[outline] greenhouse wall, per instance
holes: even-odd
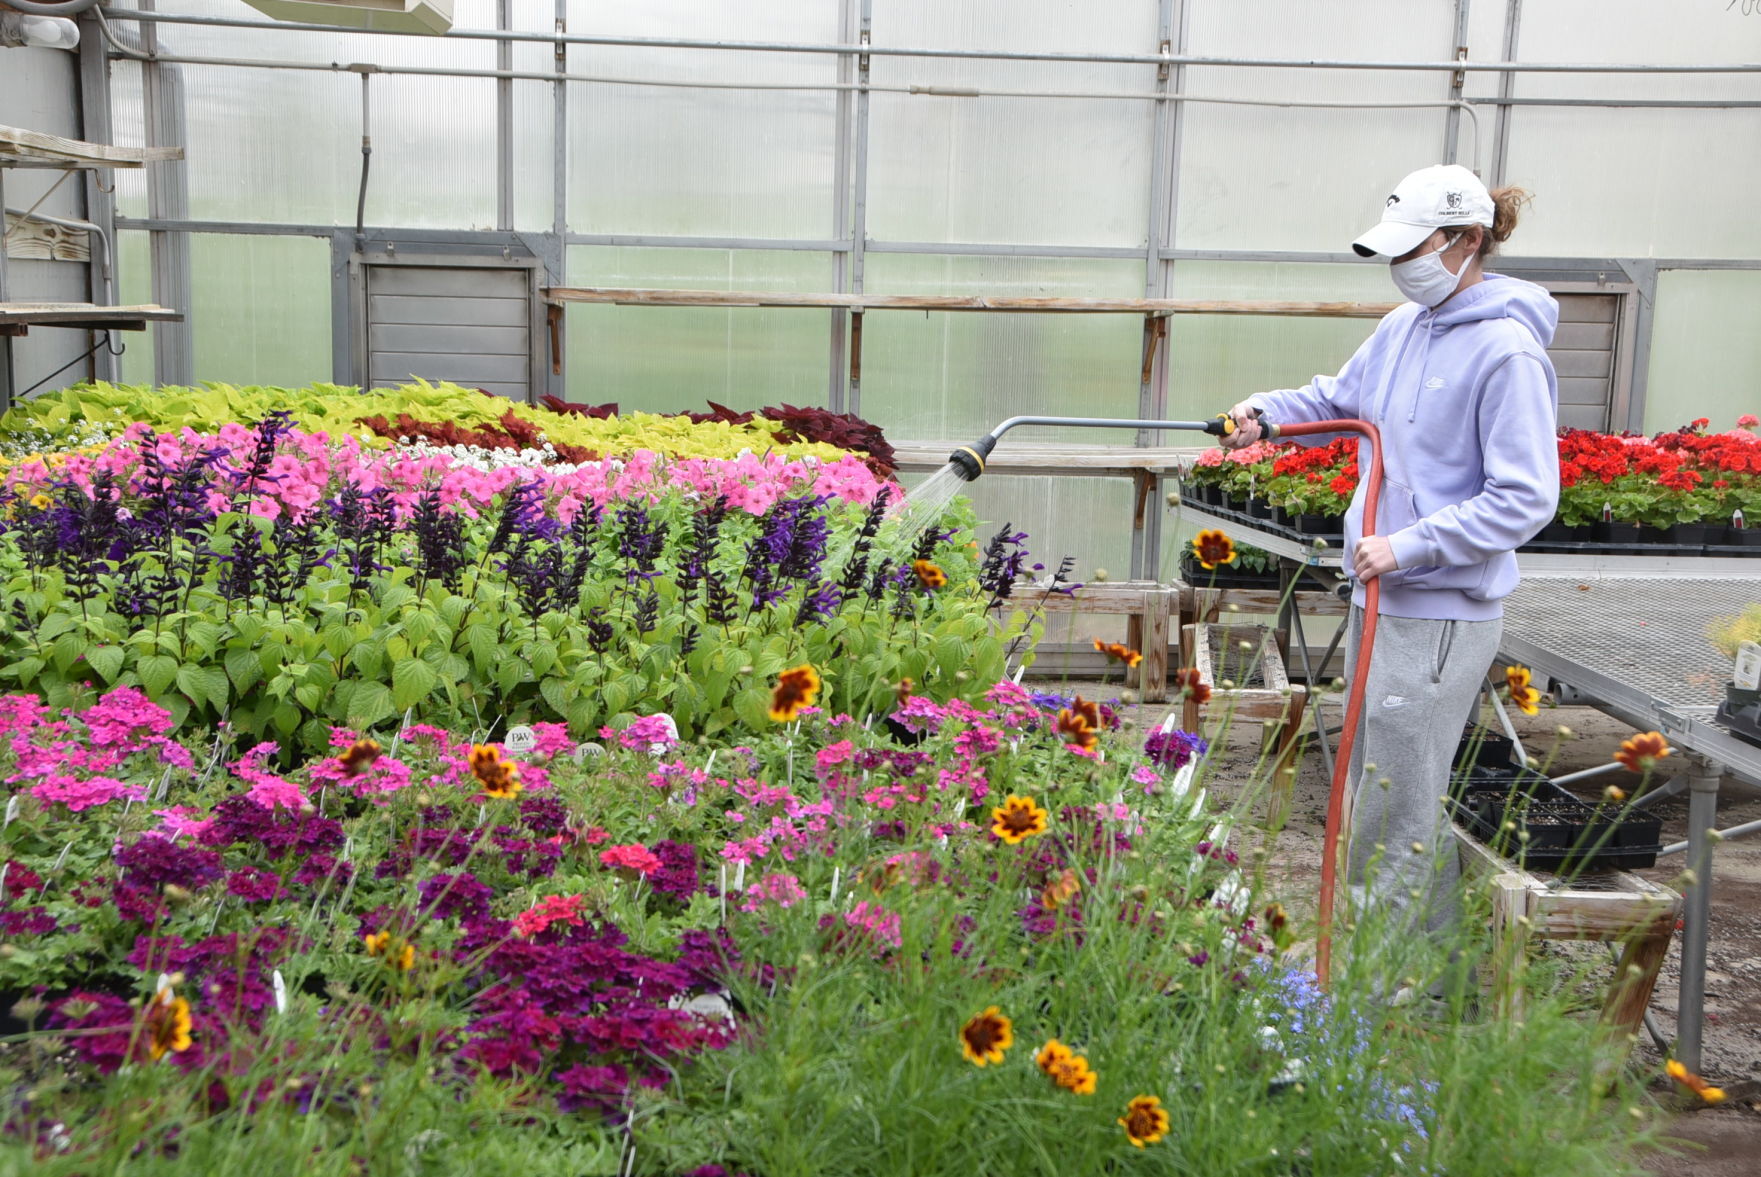
[[[1761,238],[1743,194],[1761,183],[1761,71],[1761,21],[1722,0],[1299,0],[1022,0],[1009,6],[904,0],[457,0],[448,36],[386,36],[273,24],[224,0],[167,0],[155,20],[116,9],[107,100],[118,143],[145,144],[149,125],[187,146],[187,162],[116,177],[123,297],[175,297],[188,323],[159,326],[121,361],[129,381],[296,383],[348,376],[346,290],[351,259],[416,241],[540,258],[547,286],[829,293],[1383,301],[1394,297],[1384,269],[1347,251],[1406,170],[1447,159],[1535,194],[1505,264],[1523,276],[1613,291],[1626,301],[1613,428],[1667,429],[1699,415],[1722,425],[1761,402],[1761,353],[1746,325],[1761,292]],[[960,440],[1016,412],[1210,413],[1248,393],[1334,371],[1372,328],[1366,320],[1176,315],[1145,389],[1141,317],[873,312],[864,315],[861,385],[849,381],[852,316],[830,309],[630,307],[572,303],[534,391],[646,410],[809,402],[862,413],[902,440]],[[1124,531],[1085,524],[1128,494],[1092,480],[1024,479],[980,499],[1030,516],[1088,565],[1123,566]],[[1606,72],[1479,68],[1503,62],[1620,67]],[[363,197],[362,132],[373,150]]]

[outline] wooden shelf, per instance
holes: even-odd
[[[580,287],[550,287],[545,292],[551,303],[593,303],[632,306],[677,307],[781,307],[846,309],[857,312],[880,310],[1014,312],[1021,313],[1128,313],[1144,315],[1209,314],[1368,318],[1381,318],[1400,304],[1388,303],[1120,298],[1048,298],[1013,296],[927,296],[833,293],[758,292]]]
[[[0,335],[22,335],[32,326],[48,326],[91,329],[126,330],[143,330],[149,322],[173,322],[182,320],[182,313],[156,305],[108,306],[80,303],[0,303]]]
[[[90,143],[4,125],[0,125],[0,167],[58,169],[101,168],[138,168],[146,163],[179,160],[185,156],[182,147],[158,147],[136,148]]]

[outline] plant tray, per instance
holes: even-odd
[[[1264,589],[1277,590],[1282,587],[1278,571],[1272,570],[1251,572],[1234,570],[1231,566],[1220,566],[1213,571],[1204,569],[1193,556],[1191,550],[1182,553],[1179,568],[1180,580],[1196,588],[1239,589]]]
[[[1491,848],[1528,868],[1568,874],[1586,870],[1637,869],[1653,866],[1661,849],[1661,818],[1589,804],[1530,770],[1511,766],[1513,788],[1506,792],[1471,787],[1452,802],[1455,816],[1462,825]]]
[[[1733,735],[1747,742],[1761,745],[1761,701],[1726,698],[1719,706],[1715,716],[1716,722],[1725,727]]]

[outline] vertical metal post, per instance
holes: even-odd
[[[1171,244],[1177,195],[1179,135],[1185,104],[1161,98],[1156,103],[1153,120],[1145,261],[1145,298],[1168,297],[1172,264],[1161,257],[1163,250]],[[1168,367],[1171,322],[1165,318],[1145,317],[1138,414],[1145,419],[1164,419],[1168,413]],[[1134,504],[1134,529],[1130,568],[1132,579],[1159,579],[1163,512],[1161,498],[1162,482],[1157,478],[1150,489],[1149,501]],[[1188,16],[1186,0],[1158,0],[1157,52],[1168,56],[1184,52]],[[1156,93],[1178,92],[1184,79],[1184,68],[1165,64],[1157,66]],[[1135,443],[1139,446],[1162,444],[1150,431],[1138,431]]]
[[[154,323],[154,379],[159,385],[186,384],[193,382],[193,320],[191,266],[189,235],[183,231],[155,230],[150,233],[153,301],[184,312],[184,321]],[[180,69],[148,60],[141,64],[146,145],[151,146],[183,146],[185,138],[184,95]],[[182,160],[145,164],[150,218],[184,221],[189,215],[186,165]],[[139,30],[143,49],[150,54],[158,53],[157,25],[146,21]],[[154,11],[154,0],[142,0],[143,10]]]
[[[1468,58],[1467,38],[1470,0],[1456,0],[1452,55],[1456,60],[1465,62]],[[1451,164],[1457,162],[1461,110],[1459,106],[1450,106],[1446,113],[1442,162]],[[1448,97],[1453,102],[1460,102],[1463,98],[1466,76],[1465,71],[1457,71],[1450,75]],[[1477,173],[1480,160],[1471,161],[1472,169]]]
[[[553,285],[566,285],[568,264],[568,145],[567,124],[568,94],[566,76],[568,69],[566,41],[558,40],[554,48],[554,71],[557,76],[552,85],[553,108],[552,177],[553,214],[551,236],[554,259],[549,277]],[[567,384],[566,313],[555,331],[562,356],[553,357],[550,379],[553,395],[566,396]],[[567,0],[554,0],[554,31],[560,37],[567,33]]]
[[[870,101],[869,91],[871,59],[867,53],[858,53],[856,65],[857,81],[855,138],[854,143],[852,216],[850,230],[849,274],[851,293],[864,293]],[[861,414],[860,379],[859,325],[853,327],[851,380],[845,412]],[[860,0],[857,40],[859,45],[866,47],[871,43],[873,0]]]
[[[113,143],[109,62],[95,16],[89,12],[80,18],[79,91],[81,110],[81,137],[88,142]],[[91,301],[100,305],[117,305],[116,255],[118,248],[114,224],[113,182],[95,168],[84,174],[85,219],[101,228],[110,245],[107,258],[91,258],[89,288]],[[91,357],[91,375],[94,380],[111,381],[118,379],[117,357],[108,346],[98,348]]]
[[[1497,108],[1494,137],[1494,148],[1489,187],[1499,187],[1505,185],[1510,124],[1513,108],[1507,103],[1501,103]],[[1515,62],[1517,58],[1522,0],[1508,0],[1502,52],[1504,62]],[[1500,99],[1509,99],[1514,95],[1515,74],[1508,70],[1500,73],[1499,94]]]
[[[850,233],[852,106],[850,90],[838,90],[835,100],[835,141],[833,187],[833,237],[848,246]],[[830,338],[827,404],[832,412],[844,411],[846,403],[846,351],[848,344],[848,312],[834,308],[829,317]],[[857,21],[856,0],[841,0],[840,9],[839,42],[848,45],[854,38]],[[834,291],[845,294],[849,289],[849,253],[833,252]],[[837,82],[847,86],[853,81],[855,64],[852,53],[840,53],[837,62]]]
[[[13,338],[10,327],[0,327],[0,412],[12,407],[14,393]],[[6,303],[8,295],[7,255],[3,240],[5,199],[4,194],[5,169],[0,167],[0,304]]]
[[[1610,421],[1610,427],[1636,431],[1643,430],[1646,412],[1649,359],[1653,341],[1656,300],[1659,272],[1656,262],[1647,258],[1621,264],[1628,274],[1636,280],[1637,290],[1631,297],[1636,300],[1631,346],[1633,350],[1625,408],[1625,421]]]
[[[496,166],[497,188],[497,228],[504,231],[514,229],[514,161],[513,138],[514,106],[513,79],[504,77],[497,79],[497,151]],[[496,68],[505,72],[513,70],[513,42],[501,39],[496,45]],[[497,0],[497,30],[505,32],[512,30],[512,0]]]
[[[1686,889],[1682,938],[1676,1057],[1691,1071],[1701,1070],[1706,966],[1712,875],[1712,840],[1708,833],[1714,828],[1720,768],[1694,757],[1689,774],[1689,862],[1696,881]]]

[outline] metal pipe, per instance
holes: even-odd
[[[1011,429],[1023,426],[1041,426],[1149,430],[1185,430],[1223,434],[1226,430],[1221,417],[1205,421],[1168,421],[1082,417],[1018,416],[1007,419],[971,445],[957,448],[949,457],[949,462],[957,468],[966,481],[974,481],[984,472],[986,461],[1000,438]]]
[[[1610,761],[1609,763],[1600,765],[1552,778],[1552,783],[1563,786],[1580,780],[1617,771],[1626,771],[1626,766],[1618,761]]]
[[[88,221],[58,217],[33,210],[23,211],[7,206],[5,212],[22,220],[33,220],[61,227],[85,231],[98,235],[102,249],[103,268],[100,273],[104,284],[102,289],[106,290],[113,274],[113,249],[108,235],[102,226]]]
[[[1761,63],[1579,63],[1573,62],[1373,61],[1353,59],[1255,58],[1177,54],[1116,54],[866,46],[851,44],[721,40],[600,35],[573,35],[562,38],[566,43],[615,47],[667,48],[834,55],[838,54],[943,59],[968,59],[1093,64],[1210,66],[1233,68],[1349,69],[1377,71],[1583,73],[1634,74],[1730,74],[1761,73]],[[108,16],[120,20],[249,28],[273,31],[332,32],[356,35],[406,35],[399,31],[360,27],[302,24],[293,29],[278,22],[151,12],[134,9],[105,9]],[[542,32],[453,29],[433,39],[554,42],[559,38]]]
[[[1709,835],[1715,823],[1720,774],[1718,767],[1697,763],[1691,771],[1689,813],[1690,866],[1694,882],[1686,888],[1678,1002],[1678,1058],[1691,1072],[1702,1070],[1702,1041],[1707,950],[1709,927],[1713,837]]]

